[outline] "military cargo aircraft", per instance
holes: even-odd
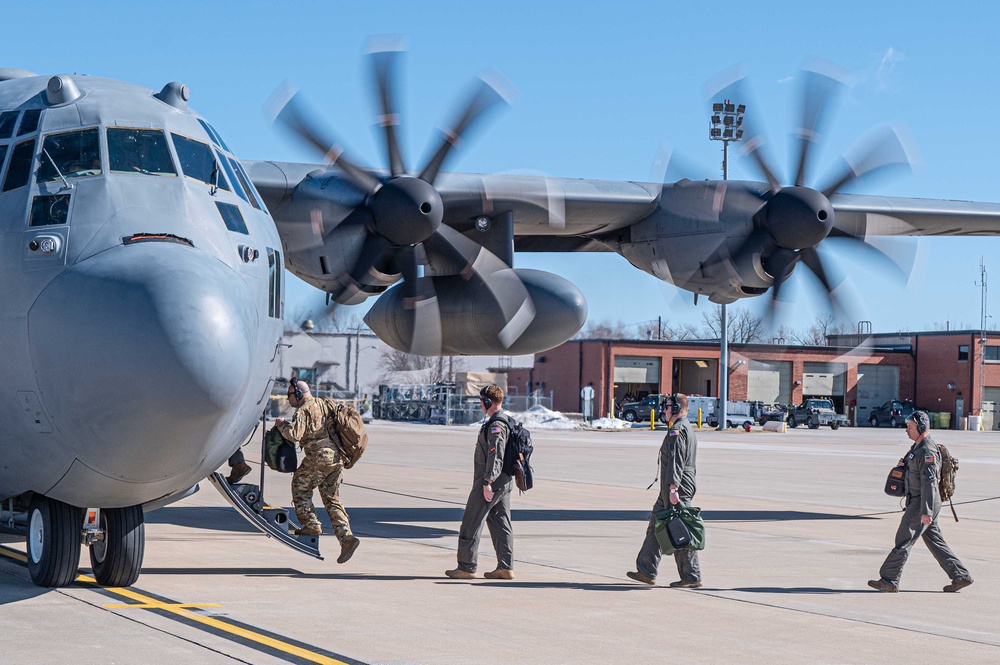
[[[361,167],[311,120],[299,95],[283,93],[272,107],[276,120],[317,149],[317,164],[238,160],[212,125],[189,106],[190,90],[176,82],[158,91],[111,79],[0,69],[0,218],[4,223],[0,336],[7,350],[0,358],[6,391],[0,410],[6,436],[0,446],[0,528],[26,536],[30,576],[38,586],[62,586],[74,580],[82,543],[88,546],[95,577],[101,585],[132,585],[140,574],[144,549],[143,512],[183,497],[247,440],[261,416],[276,376],[282,331],[283,269],[289,270],[343,304],[378,297],[366,319],[373,331],[394,348],[418,354],[522,354],[548,349],[572,337],[586,321],[586,302],[577,287],[556,274],[514,268],[516,251],[617,251],[638,268],[721,304],[776,291],[801,262],[831,291],[837,286],[821,246],[827,238],[843,237],[863,250],[868,235],[996,234],[1000,229],[1000,205],[842,194],[845,185],[885,166],[886,137],[821,188],[805,186],[809,149],[819,129],[826,94],[807,94],[795,182],[782,186],[748,125],[746,141],[763,181],[620,182],[444,172],[443,167],[467,133],[504,100],[502,82],[481,79],[427,163],[411,171],[398,145],[394,78],[399,52],[389,49],[371,54],[388,170]]]

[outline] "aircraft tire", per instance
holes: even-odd
[[[144,553],[144,516],[141,506],[131,506],[122,508],[101,509],[101,525],[105,532],[105,540],[92,543],[90,549],[90,558],[95,578],[100,585],[108,587],[120,587],[129,586],[135,583],[140,574]]]
[[[79,508],[35,493],[28,510],[28,532],[26,549],[29,573],[34,584],[43,587],[65,587],[76,578],[80,556],[80,535],[82,527],[82,515]]]

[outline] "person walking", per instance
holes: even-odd
[[[926,412],[914,411],[906,420],[906,434],[913,442],[907,454],[899,462],[907,467],[904,479],[906,506],[896,534],[895,547],[891,550],[880,569],[880,579],[868,581],[868,586],[882,592],[897,592],[903,567],[915,542],[921,538],[942,569],[950,576],[951,583],[943,587],[943,592],[956,592],[974,583],[969,572],[945,542],[937,521],[941,505],[939,484],[941,469],[941,456],[939,448],[929,434],[930,420]]]
[[[503,471],[503,456],[510,431],[507,419],[502,412],[504,393],[499,386],[491,384],[480,391],[481,408],[488,418],[479,431],[475,450],[473,486],[468,498],[460,529],[457,556],[457,568],[445,571],[446,576],[455,579],[474,579],[477,567],[478,550],[484,519],[489,530],[498,561],[496,569],[483,575],[489,579],[513,580],[513,536],[510,511],[510,500],[513,484],[513,478]]]
[[[662,550],[654,534],[657,512],[663,510],[669,505],[683,504],[689,507],[696,491],[696,465],[697,439],[687,419],[688,400],[686,395],[675,393],[666,398],[664,406],[669,418],[668,431],[661,445],[659,456],[660,478],[660,491],[652,510],[644,540],[636,560],[636,570],[626,573],[629,578],[650,585],[655,585]],[[673,554],[680,579],[669,584],[674,588],[698,588],[702,586],[698,552],[694,550],[678,550]]]
[[[322,535],[322,526],[316,514],[312,498],[314,490],[318,488],[335,533],[341,545],[341,552],[336,562],[344,563],[352,557],[361,542],[351,532],[348,516],[339,498],[339,493],[344,465],[344,458],[339,442],[331,439],[326,424],[328,413],[325,403],[312,395],[307,383],[303,381],[293,381],[289,384],[288,395],[289,404],[297,410],[290,421],[280,418],[274,422],[285,438],[299,445],[304,453],[304,457],[293,475],[291,485],[293,505],[301,527],[294,531],[294,535]]]

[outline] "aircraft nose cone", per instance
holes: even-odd
[[[227,418],[247,387],[256,313],[249,289],[238,274],[200,250],[177,244],[155,242],[123,246],[98,254],[68,269],[43,290],[28,314],[32,358],[44,405],[81,462],[100,473],[118,479],[142,481],[164,480],[202,461],[210,435]]]

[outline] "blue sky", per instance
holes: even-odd
[[[561,177],[648,181],[657,146],[664,142],[702,168],[689,168],[691,178],[720,177],[721,145],[707,140],[706,81],[739,62],[753,78],[755,119],[765,125],[775,163],[790,170],[788,133],[797,109],[796,73],[812,57],[833,62],[851,74],[851,84],[829,130],[815,170],[820,180],[835,168],[835,159],[857,136],[877,123],[900,122],[910,129],[923,165],[912,175],[879,183],[864,193],[1000,202],[995,163],[1000,135],[993,120],[1000,103],[996,26],[1000,21],[1000,4],[970,1],[954,8],[934,4],[932,13],[910,2],[768,3],[588,2],[280,2],[200,3],[47,2],[42,13],[25,4],[6,7],[2,65],[48,74],[81,73],[129,80],[158,90],[168,81],[179,80],[192,88],[191,104],[211,121],[242,158],[313,162],[312,156],[269,125],[261,110],[270,93],[286,78],[300,86],[361,163],[382,167],[386,163],[371,126],[373,115],[364,51],[368,35],[404,34],[410,49],[403,70],[404,150],[410,167],[425,162],[428,148],[469,81],[489,67],[500,71],[519,89],[519,99],[447,165],[447,169],[481,172],[536,172]],[[853,277],[857,318],[870,319],[876,332],[980,323],[979,261],[983,254],[1000,294],[1000,261],[993,260],[1000,240],[930,238],[919,241],[915,271],[903,286],[839,253],[841,264]],[[634,323],[662,316],[671,322],[699,321],[706,304],[698,306],[614,254],[518,255],[517,266],[553,270],[575,282],[588,298],[591,320]],[[783,308],[788,326],[803,328],[814,317],[817,299],[798,283],[808,281],[796,274],[793,305]],[[311,298],[305,285],[288,288],[289,308]],[[733,160],[731,178],[755,178],[748,162]]]

